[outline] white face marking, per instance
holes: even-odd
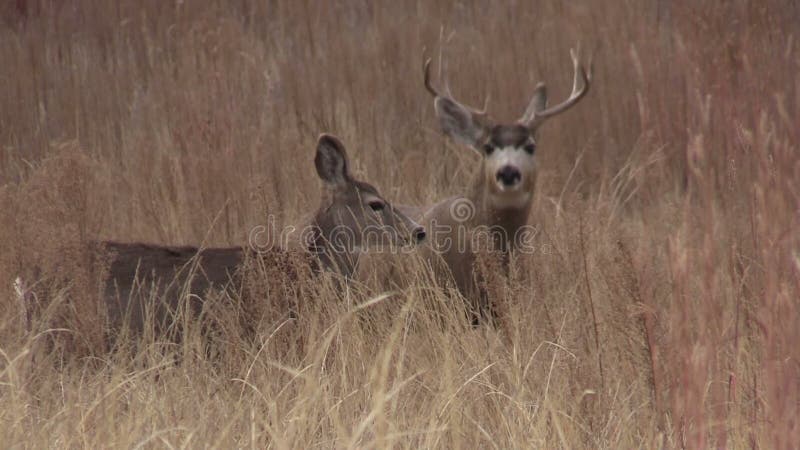
[[[508,166],[517,169],[520,173],[522,178],[519,183],[512,186],[506,186],[495,179],[498,185],[499,190],[505,192],[512,192],[521,190],[527,184],[525,178],[531,176],[536,167],[535,155],[530,154],[520,147],[507,146],[501,149],[496,149],[492,154],[487,157],[487,169],[490,174],[495,174],[504,167]]]
[[[490,203],[497,209],[521,209],[530,205],[534,188],[535,177],[537,165],[535,155],[527,152],[523,146],[508,146],[501,148],[496,148],[491,154],[486,157],[485,175],[490,186],[488,194]],[[510,168],[518,170],[520,177],[518,182],[510,186],[505,184],[496,177],[503,168]]]

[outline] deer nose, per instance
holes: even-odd
[[[425,227],[419,226],[412,231],[412,236],[416,241],[417,242],[421,242],[425,239],[426,235]]]
[[[495,178],[505,186],[509,187],[514,185],[521,180],[521,174],[519,170],[514,167],[510,166],[504,166],[498,171]]]

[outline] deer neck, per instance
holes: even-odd
[[[308,233],[304,238],[306,249],[319,260],[322,269],[336,272],[348,278],[353,275],[357,263],[360,250],[352,240],[353,236],[349,236],[343,233],[341,227],[338,227],[330,204],[324,202],[309,224]]]

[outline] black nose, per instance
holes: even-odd
[[[420,226],[413,230],[412,235],[414,239],[418,242],[422,242],[425,238],[426,236],[426,232],[424,228]]]
[[[513,186],[521,180],[521,174],[519,170],[511,166],[504,166],[498,171],[496,175],[496,179],[506,186]]]

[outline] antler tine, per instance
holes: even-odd
[[[430,79],[430,70],[431,58],[427,58],[424,64],[423,70],[424,72],[424,82],[425,86],[429,93],[435,97],[441,97],[437,90],[431,86]]]
[[[480,110],[476,110],[475,112],[480,115],[486,115],[488,110],[488,105],[490,101],[491,95],[487,93],[486,99],[485,97],[483,108]]]
[[[476,117],[485,117],[489,99],[487,95],[483,110],[478,110],[472,107],[463,104],[454,99],[450,91],[449,84],[446,80],[445,82],[443,94],[437,90],[432,86],[430,78],[430,68],[431,60],[429,57],[425,62],[423,67],[424,75],[424,82],[426,90],[437,99],[443,98],[447,98],[447,99],[468,111]]]
[[[591,69],[588,74],[579,61],[575,51],[571,48],[570,55],[573,63],[574,73],[573,86],[572,91],[568,99],[557,105],[534,113],[530,119],[530,126],[534,127],[540,123],[545,119],[561,113],[572,107],[588,93],[591,83]],[[583,86],[579,88],[579,80],[580,80]]]

